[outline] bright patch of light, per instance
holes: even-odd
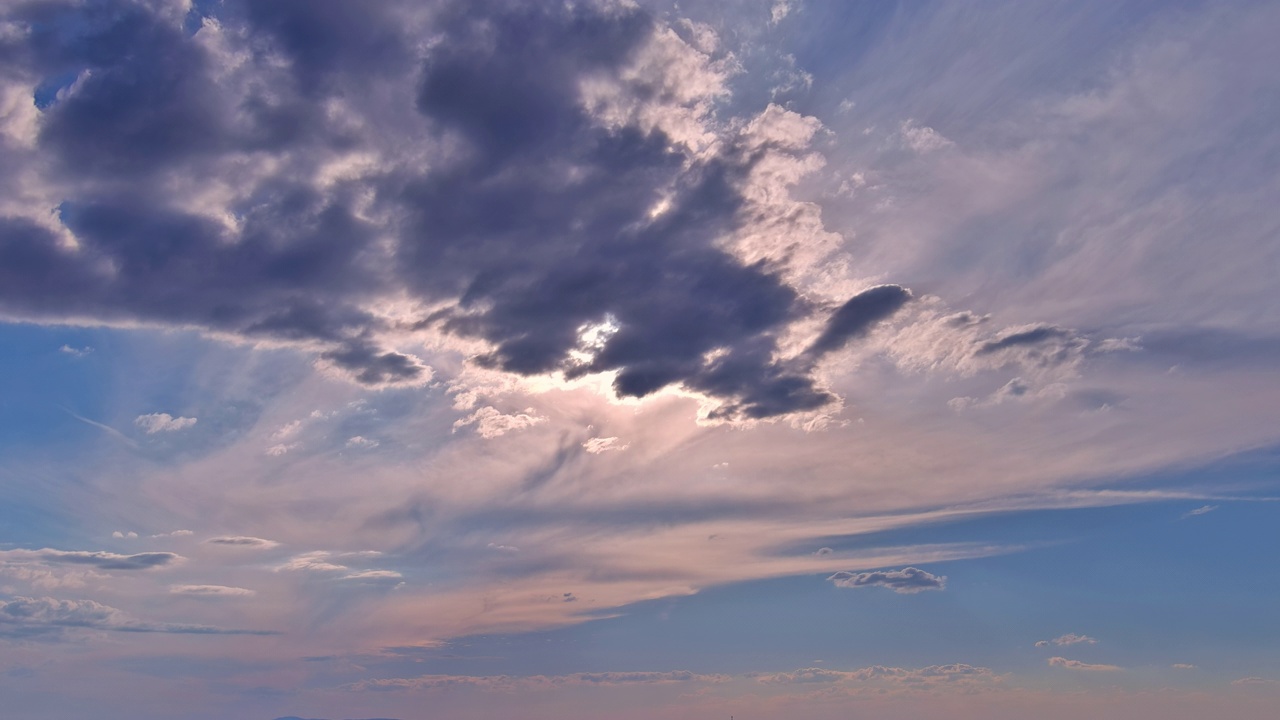
[[[571,353],[575,360],[586,363],[591,361],[595,356],[620,329],[619,320],[612,314],[606,314],[602,322],[581,326],[578,331],[578,345]]]
[[[671,209],[673,203],[670,197],[663,197],[650,209],[648,215],[651,220],[660,217]]]

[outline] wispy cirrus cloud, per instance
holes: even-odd
[[[399,581],[404,576],[399,571],[373,568],[353,568],[352,565],[366,565],[372,560],[380,558],[383,554],[378,551],[335,552],[329,551],[314,551],[293,556],[275,569],[279,571],[302,572],[333,574],[338,580],[346,580],[372,582]]]
[[[274,548],[280,546],[278,542],[262,538],[250,536],[219,536],[204,540],[205,544],[234,548],[257,549],[265,550]]]
[[[1181,519],[1185,519],[1198,516],[1204,515],[1219,509],[1220,506],[1216,505],[1205,505],[1184,513],[1181,517]]]
[[[1248,676],[1231,681],[1231,686],[1242,687],[1258,687],[1275,686],[1280,685],[1280,680],[1266,678],[1255,676]]]
[[[169,589],[170,594],[195,597],[251,597],[257,594],[254,590],[238,587],[215,585],[172,585]]]
[[[1047,647],[1052,644],[1058,646],[1066,646],[1080,644],[1087,644],[1091,645],[1099,643],[1097,639],[1084,635],[1072,633],[1068,633],[1051,640],[1043,640],[1035,642],[1035,647]]]

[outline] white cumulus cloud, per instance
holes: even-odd
[[[175,417],[165,413],[153,413],[137,416],[133,423],[148,434],[179,431],[190,427],[196,424],[198,419],[194,417]]]

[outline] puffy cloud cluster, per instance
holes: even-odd
[[[502,436],[508,432],[527,428],[545,422],[546,418],[535,414],[532,408],[527,409],[523,412],[517,412],[505,414],[493,406],[486,406],[478,409],[468,416],[460,419],[454,423],[453,428],[455,430],[474,425],[478,434],[485,439],[490,439]]]
[[[411,349],[450,340],[479,366],[521,376],[606,377],[619,397],[643,397],[671,386],[713,399],[716,419],[756,419],[814,410],[837,400],[815,375],[814,361],[862,336],[911,298],[901,286],[881,286],[850,299],[812,296],[786,265],[786,222],[773,228],[776,251],[746,257],[728,239],[780,207],[759,200],[760,189],[794,182],[811,164],[786,165],[818,127],[816,121],[773,106],[756,123],[731,123],[715,115],[736,66],[705,27],[688,43],[670,26],[628,3],[531,4],[450,2],[428,10],[415,3],[229,2],[194,5],[185,17],[149,3],[112,0],[103,3],[19,2],[6,5],[0,59],[8,93],[33,97],[21,134],[2,148],[9,183],[23,188],[28,202],[0,207],[0,312],[11,318],[196,328],[222,337],[310,348],[321,364],[368,386],[427,382],[434,372]],[[148,433],[181,430],[197,420],[157,413],[136,421]],[[816,327],[816,336],[799,355],[785,353],[780,338],[800,326]],[[583,353],[581,331],[609,317],[617,330]],[[472,417],[486,438],[506,431],[512,424]]]

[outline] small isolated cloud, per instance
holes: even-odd
[[[839,572],[826,578],[838,587],[845,588],[871,587],[875,586],[888,588],[899,594],[911,594],[932,590],[944,590],[947,578],[912,567],[908,567],[901,570],[878,571],[861,573]]]
[[[563,593],[561,601],[567,603],[571,602],[575,602],[579,599],[571,592]]]
[[[790,14],[794,7],[795,0],[775,0],[770,11],[770,25],[776,25],[786,18]]]
[[[373,449],[379,446],[380,442],[376,440],[366,438],[362,436],[353,436],[346,441],[346,448],[369,449]]]
[[[214,545],[235,547],[253,549],[270,549],[278,546],[280,543],[270,540],[248,536],[222,536],[208,539],[204,543]]]
[[[874,683],[918,686],[961,683],[966,684],[997,682],[1002,678],[989,668],[957,663],[946,665],[937,665],[920,668],[906,668],[883,666],[872,666],[849,671],[811,667],[788,672],[755,676],[756,681],[764,684],[781,685],[861,684]]]
[[[277,457],[282,456],[299,447],[300,447],[300,443],[294,443],[288,444],[280,443],[267,448],[265,452],[268,456]]]
[[[293,556],[275,569],[289,571],[330,572],[348,571],[351,563],[378,557],[381,553],[376,551],[336,552],[326,551],[314,551]],[[375,576],[370,574],[363,577],[358,577],[363,573],[388,573],[392,571],[371,570],[351,572],[342,579],[368,579]],[[399,573],[393,573],[394,577],[399,577]]]
[[[90,566],[102,570],[143,570],[162,567],[182,561],[185,558],[170,552],[151,552],[128,555],[99,551],[65,551],[46,548],[37,550],[16,550],[0,551],[0,562],[32,563]]]
[[[619,437],[598,437],[589,439],[582,445],[586,452],[593,454],[599,454],[610,451],[620,451],[628,449],[630,444],[618,444]]]
[[[81,348],[77,348],[64,344],[59,348],[59,352],[65,354],[78,358],[83,357],[93,352],[95,348],[88,346]]]
[[[1038,388],[1021,377],[1014,377],[986,398],[964,397],[953,398],[947,404],[953,411],[962,412],[971,408],[987,408],[1013,402],[1055,401],[1065,397],[1068,388],[1062,383],[1051,383]]]
[[[302,425],[302,420],[294,420],[280,427],[271,434],[271,439],[283,441],[297,434]]]
[[[472,687],[485,691],[508,692],[515,690],[550,690],[567,687],[606,687],[640,685],[696,683],[721,683],[732,679],[727,675],[705,675],[679,670],[666,672],[603,672],[550,676],[506,676],[427,675],[411,678],[395,678],[360,681],[344,688],[356,691],[383,690],[428,690],[464,687]]]
[[[1095,350],[1100,353],[1117,352],[1136,352],[1143,349],[1140,343],[1141,337],[1132,337],[1128,338],[1110,338],[1100,341]]]
[[[117,531],[112,532],[112,537],[116,539],[135,539],[139,537],[137,532],[131,531],[127,532]]]
[[[154,539],[168,537],[185,537],[193,535],[193,531],[185,529],[180,529],[165,533],[158,533],[147,536]]]
[[[910,290],[898,285],[881,285],[869,289],[851,298],[838,308],[829,319],[822,333],[805,352],[815,358],[840,349],[853,340],[865,336],[879,323],[891,317],[913,298]]]
[[[510,431],[518,430],[530,427],[546,421],[545,417],[537,416],[532,408],[527,408],[521,413],[505,414],[490,405],[479,409],[465,418],[460,419],[453,424],[453,431],[475,424],[477,433],[486,439],[496,438]]]
[[[1244,686],[1268,686],[1280,684],[1280,681],[1255,676],[1251,676],[1238,679],[1231,682],[1231,685],[1239,687]]]
[[[331,555],[326,552],[312,552],[293,557],[279,567],[278,570],[301,571],[309,571],[330,572],[348,570],[348,566],[329,561]]]
[[[134,421],[135,425],[143,430],[148,434],[179,431],[190,427],[196,424],[199,419],[192,417],[174,417],[166,413],[154,413],[137,416]]]
[[[914,119],[908,119],[901,124],[899,134],[904,146],[918,153],[923,154],[951,146],[955,144],[930,127],[918,125]]]
[[[1042,640],[1035,643],[1035,647],[1047,647],[1052,644],[1058,646],[1066,646],[1080,644],[1097,644],[1098,640],[1086,635],[1072,633],[1068,633],[1051,640]]]
[[[352,573],[342,576],[342,580],[386,581],[384,580],[400,580],[404,576],[399,572],[387,570],[366,570]]]
[[[828,547],[823,547],[814,552],[814,556],[826,556],[831,555],[835,552],[832,548]]]
[[[1059,667],[1073,670],[1107,672],[1119,671],[1123,669],[1115,665],[1103,664],[1093,664],[1065,658],[1059,656],[1051,658],[1047,661],[1050,666],[1055,667]]]
[[[972,357],[994,367],[1012,362],[1030,370],[1054,368],[1074,368],[1080,363],[1090,342],[1073,329],[1045,324],[1033,324],[1006,328],[993,336],[978,343],[972,352]]]
[[[1185,519],[1206,514],[1219,509],[1219,506],[1215,505],[1206,505],[1190,511],[1182,515],[1180,519]]]
[[[1198,669],[1196,665],[1192,664],[1184,663],[1176,663],[1170,666],[1174,669],[1185,670],[1191,670]]]
[[[487,548],[498,551],[505,552],[519,552],[519,547],[493,543],[492,542],[487,544]]]
[[[256,595],[256,591],[245,588],[216,585],[172,585],[169,593],[176,595],[199,597],[248,597]]]

